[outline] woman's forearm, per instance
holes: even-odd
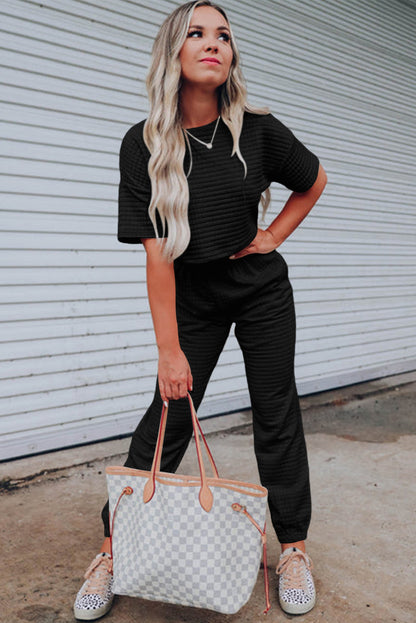
[[[176,313],[176,285],[174,267],[173,263],[169,263],[162,255],[162,248],[155,239],[143,239],[147,256],[147,282],[148,296],[159,354],[158,369],[158,379],[161,398],[164,401],[186,397],[188,391],[192,391],[193,379],[189,364],[186,357],[181,348],[178,333],[178,327]]]
[[[147,256],[146,271],[148,296],[156,339],[156,342],[159,349],[179,349],[178,329],[176,315],[176,294],[175,277],[173,263],[169,263],[162,257],[160,247],[155,239],[144,240]]]
[[[319,198],[325,187],[327,180],[326,174],[322,166],[320,165],[317,178],[312,187],[307,191],[303,193],[299,193],[293,192],[290,196],[283,209],[266,230],[271,233],[275,242],[277,247],[281,245],[299,225],[308,214]]]

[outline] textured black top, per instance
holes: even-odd
[[[227,257],[248,245],[256,236],[258,224],[258,208],[261,194],[273,181],[281,183],[291,190],[301,192],[308,190],[316,180],[319,164],[318,158],[301,143],[290,130],[271,114],[259,115],[245,112],[240,141],[240,149],[247,165],[248,172],[245,179],[243,164],[236,155],[230,157],[233,143],[231,133],[225,124],[220,120],[211,151],[189,136],[193,159],[192,171],[188,179],[190,198],[188,212],[191,234],[190,243],[181,257],[181,261],[200,263]],[[142,238],[154,238],[156,234],[147,212],[151,197],[151,185],[147,170],[150,154],[143,140],[144,119],[130,128],[123,138],[120,151],[120,170],[118,240],[127,243],[140,243]],[[188,129],[193,135],[206,142],[210,142],[216,121],[206,125]],[[189,166],[188,149],[183,166],[187,174]]]

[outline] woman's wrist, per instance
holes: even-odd
[[[269,234],[272,240],[274,245],[275,245],[275,249],[280,245],[282,241],[278,241],[275,236],[273,232],[270,228],[268,228],[264,231],[268,234]]]
[[[171,353],[175,353],[181,350],[180,344],[178,339],[174,339],[164,342],[157,342],[157,346],[159,353],[159,355],[164,354]]]

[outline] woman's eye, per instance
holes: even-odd
[[[193,30],[189,32],[188,33],[188,38],[199,38],[203,37],[203,34],[201,30]],[[227,33],[223,32],[217,37],[221,40],[225,42],[230,42],[230,35]]]

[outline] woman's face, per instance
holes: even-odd
[[[230,32],[228,24],[224,17],[214,7],[200,6],[194,10],[187,36],[179,55],[182,70],[181,74],[183,83],[196,86],[217,88],[227,80],[233,57],[233,53],[230,41]]]

